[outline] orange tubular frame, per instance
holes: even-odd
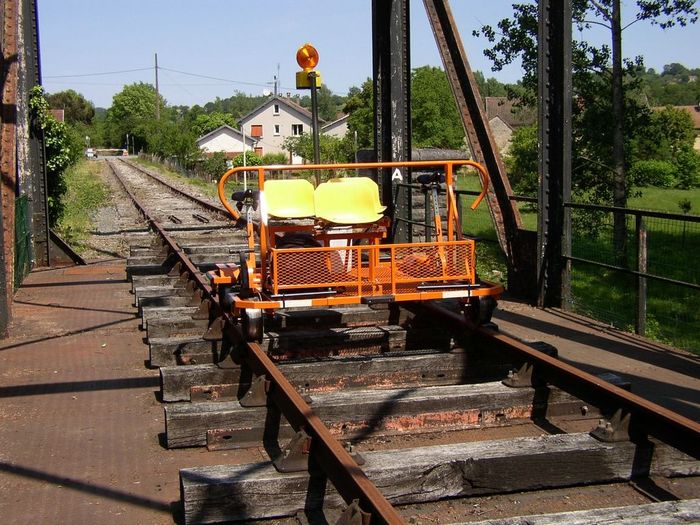
[[[469,272],[463,274],[457,271],[451,276],[446,275],[446,253],[455,261],[460,257],[455,250],[468,249],[473,254],[473,241],[462,240],[462,231],[453,188],[455,168],[466,166],[476,169],[480,177],[482,190],[470,207],[474,210],[486,195],[489,184],[489,176],[484,167],[470,160],[449,160],[445,161],[417,161],[395,162],[261,166],[233,168],[224,173],[218,183],[218,195],[224,207],[237,221],[242,216],[230,203],[225,193],[225,184],[232,175],[243,172],[258,172],[258,190],[263,191],[265,171],[300,171],[377,169],[388,168],[421,168],[444,169],[447,192],[447,242],[443,242],[441,231],[436,243],[380,245],[378,236],[373,237],[371,245],[345,248],[343,257],[359,257],[360,251],[366,252],[372,262],[365,268],[356,262],[355,274],[348,278],[355,279],[354,285],[347,281],[340,284],[354,288],[355,292],[342,295],[293,300],[271,300],[263,296],[252,299],[235,298],[234,308],[273,309],[306,306],[330,306],[344,304],[357,304],[372,293],[367,293],[367,287],[371,288],[378,294],[392,295],[396,301],[414,301],[499,295],[503,290],[502,286],[485,283],[486,286],[457,291],[416,288],[406,292],[397,292],[397,283],[402,282],[398,276],[395,262],[379,264],[379,250],[391,249],[392,258],[396,250],[416,250],[416,257],[424,256],[430,248],[437,250],[442,261],[442,275],[420,277],[425,281],[445,280],[464,278]],[[279,257],[297,254],[300,259],[315,252],[319,259],[324,252],[330,258],[332,253],[342,253],[331,248],[273,249],[268,245],[268,226],[262,220],[259,226],[260,246],[260,273],[255,272],[255,255],[251,254],[249,261],[250,283],[262,291],[268,278],[272,278],[273,295],[281,290],[280,264],[273,264],[273,276],[267,276],[267,262],[271,255],[276,262]],[[335,278],[309,284],[310,287],[331,287],[339,281]],[[391,277],[388,283],[374,273],[381,270],[390,272]],[[247,224],[250,247],[254,249],[253,228]],[[295,287],[302,288],[306,285],[287,284],[283,288],[293,291]],[[472,270],[471,281],[476,280]],[[473,256],[469,263],[473,269]],[[470,243],[471,248],[463,248]]]

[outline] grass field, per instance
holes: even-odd
[[[637,278],[633,275],[581,263],[574,263],[572,275],[572,309],[628,331],[634,331],[637,306]],[[646,335],[657,340],[700,353],[700,311],[695,306],[700,298],[698,291],[681,286],[647,279],[647,302]],[[700,266],[696,263],[700,258],[700,224],[666,219],[646,218],[648,259],[647,273],[700,285]],[[614,265],[612,242],[611,214],[602,214],[596,228],[590,227],[590,214],[574,210],[572,218],[574,230],[572,245],[573,256]],[[631,199],[628,207],[682,214],[677,202],[686,199],[691,203],[690,213],[700,214],[700,189],[686,190],[654,188],[643,188],[643,196]],[[480,242],[477,248],[477,268],[482,278],[491,279],[505,274],[505,262],[499,247],[491,242]],[[463,229],[472,235],[489,240],[496,239],[487,208],[470,211],[467,205],[474,197],[463,196]],[[628,241],[627,268],[636,269],[636,243],[634,217],[627,219]],[[520,203],[523,228],[536,231],[537,216],[533,206]],[[461,183],[461,189],[477,190],[476,183]]]
[[[82,243],[88,236],[93,227],[94,212],[109,200],[110,196],[109,188],[99,179],[99,173],[104,166],[102,162],[91,161],[83,159],[67,170],[64,176],[67,187],[67,191],[63,198],[64,206],[64,212],[56,228],[59,235],[80,252]]]

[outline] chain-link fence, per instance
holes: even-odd
[[[31,269],[31,232],[29,226],[29,203],[27,195],[22,195],[15,200],[15,253],[14,276],[14,288],[18,289],[24,279]]]
[[[695,305],[700,298],[700,267],[697,263],[700,253],[700,216],[685,215],[577,204],[570,204],[572,225],[571,280],[571,296],[566,299],[568,308],[591,316],[627,331],[633,331],[681,348],[700,350],[700,313]],[[619,216],[619,224],[624,226],[624,236],[614,236],[615,215]]]

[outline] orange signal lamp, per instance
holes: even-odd
[[[306,43],[297,50],[296,57],[297,62],[303,70],[308,72],[314,69],[318,63],[319,59],[319,55],[315,47],[308,43]]]
[[[315,47],[308,43],[306,43],[297,50],[296,57],[297,62],[303,70],[296,73],[296,85],[297,89],[310,89],[312,86],[311,76],[315,79],[315,84],[317,88],[321,88],[321,74],[313,70],[319,62],[319,54]],[[313,71],[314,75],[310,75]]]

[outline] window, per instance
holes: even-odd
[[[273,114],[275,115],[279,115],[280,111],[280,107],[279,104],[274,104],[273,107]]]
[[[259,156],[263,156],[263,148],[261,147],[257,147],[257,145],[254,149],[255,154]]]
[[[303,124],[292,124],[292,135],[297,136],[302,135],[304,131],[303,130]]]
[[[251,137],[255,138],[259,138],[263,136],[263,134],[262,125],[251,125]]]
[[[279,124],[275,124],[274,127],[274,135],[276,136],[280,135],[280,126]]]

